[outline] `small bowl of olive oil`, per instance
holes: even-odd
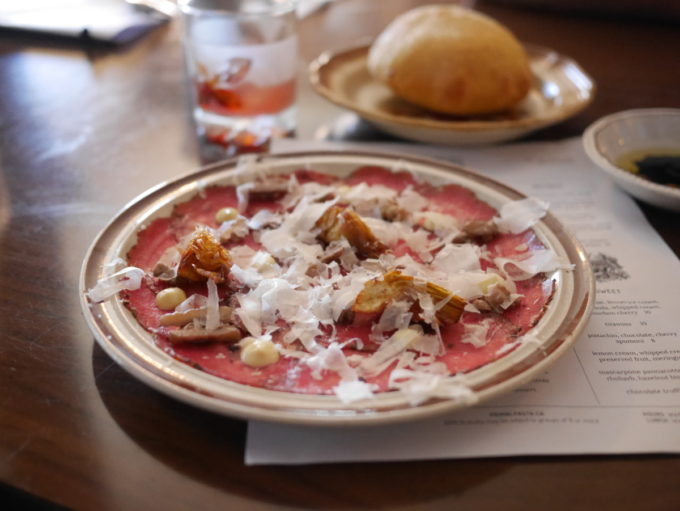
[[[664,108],[630,110],[610,115],[597,121],[586,129],[583,136],[584,149],[593,162],[615,180],[618,185],[637,199],[659,207],[680,212],[680,109]]]

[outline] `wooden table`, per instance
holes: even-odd
[[[0,33],[0,236],[0,333],[0,501],[11,505],[2,509],[62,506],[80,509],[179,509],[360,508],[394,507],[401,509],[680,509],[679,457],[658,455],[549,457],[285,467],[244,467],[245,423],[194,409],[153,391],[121,370],[95,343],[81,315],[76,284],[81,263],[90,241],[120,207],[150,186],[199,165],[197,147],[189,120],[177,26],[170,24],[126,48],[114,49],[11,33]],[[680,31],[676,25],[630,19],[595,18],[511,7],[508,3],[480,3],[479,8],[507,24],[521,39],[553,48],[576,59],[598,82],[598,95],[593,105],[580,116],[532,137],[539,140],[579,135],[588,124],[604,114],[635,107],[680,106]],[[342,0],[301,22],[302,58],[307,63],[323,49],[344,47],[364,36],[376,34],[395,15],[419,1]],[[343,112],[314,95],[302,79],[299,137],[311,137],[322,123],[331,123]],[[680,241],[677,215],[643,206],[652,224],[679,255]]]

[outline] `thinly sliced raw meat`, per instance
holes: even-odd
[[[249,367],[240,361],[239,351],[228,345],[215,343],[187,345],[172,345],[164,335],[168,328],[159,328],[159,318],[164,313],[155,306],[155,293],[167,284],[147,278],[139,290],[127,292],[123,295],[142,326],[156,332],[157,345],[179,360],[219,377],[238,383],[280,391],[316,394],[331,394],[340,381],[338,373],[325,370],[320,378],[315,377],[307,365],[291,357],[281,357],[278,362],[262,368]],[[441,332],[447,352],[438,359],[445,363],[452,374],[473,370],[498,358],[500,349],[530,329],[541,316],[553,292],[553,283],[540,274],[534,278],[515,283],[522,298],[502,315],[465,313],[459,323],[442,327]],[[197,223],[216,227],[215,212],[224,207],[238,207],[235,187],[209,187],[192,199],[175,207],[171,218],[157,219],[139,233],[137,245],[128,253],[128,264],[150,271],[165,250],[173,245]],[[400,192],[410,185],[430,201],[432,210],[449,214],[463,220],[491,220],[497,212],[466,188],[456,185],[437,187],[418,182],[409,172],[393,173],[381,167],[361,167],[343,181],[351,186],[361,183],[386,186]],[[519,234],[502,234],[486,245],[486,252],[482,259],[482,269],[489,268],[494,257],[516,257],[544,247],[533,231],[529,230]],[[335,342],[346,343],[344,351],[347,356],[369,356],[379,346],[370,339],[371,325],[336,325]],[[491,322],[486,345],[479,347],[461,341],[466,324],[474,324],[486,320]],[[327,185],[339,181],[335,177],[310,170],[299,170],[295,173],[299,183],[312,181]],[[251,201],[245,215],[251,216],[261,209],[280,210],[282,205],[275,201]],[[366,379],[381,391],[387,391],[391,367],[380,374]],[[390,250],[397,256],[409,254],[418,262],[422,262],[402,239]],[[261,247],[250,234],[242,240],[231,240],[224,246],[246,245],[256,250]],[[195,284],[187,291],[206,294],[205,285]],[[319,331],[318,343],[328,343],[329,333]],[[361,343],[347,342],[354,338],[361,338]]]
[[[353,185],[364,183],[370,185],[380,185],[391,188],[397,191],[401,191],[410,186],[415,186],[419,183],[411,173],[404,171],[394,173],[384,167],[370,166],[366,166],[358,169],[351,173],[345,180],[346,184]]]
[[[471,190],[456,184],[450,184],[439,187],[426,186],[418,188],[418,192],[430,201],[432,209],[436,211],[448,214],[464,221],[473,220],[490,220],[497,214],[496,210],[486,203],[478,198]]]

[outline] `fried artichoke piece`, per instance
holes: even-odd
[[[376,258],[388,248],[378,240],[356,212],[349,208],[336,205],[329,207],[314,225],[322,230],[318,237],[323,242],[328,243],[339,240],[340,238],[345,237],[349,243],[356,251],[359,257],[364,258]]]
[[[465,305],[465,301],[447,290],[430,282],[420,281],[411,276],[404,275],[395,269],[384,275],[382,279],[378,278],[367,282],[357,297],[351,312],[369,314],[382,313],[389,303],[411,297],[416,297],[418,292],[424,292],[430,295],[435,305],[444,304],[436,311],[436,318],[441,323],[454,323],[458,321]],[[416,312],[420,312],[416,306]]]
[[[337,205],[333,205],[325,211],[321,217],[316,222],[315,227],[319,228],[321,231],[318,237],[319,239],[327,244],[338,240],[343,236],[342,231],[343,223],[341,215],[345,208]]]
[[[439,321],[446,324],[457,322],[460,318],[466,303],[463,299],[455,295],[444,288],[428,281],[426,284],[426,291],[431,297],[436,307],[439,304],[443,303],[440,309],[436,312],[436,316]]]
[[[404,275],[397,271],[391,271],[380,278],[371,280],[365,283],[363,289],[358,295],[352,308],[353,312],[364,313],[381,313],[389,303],[405,298],[410,292],[414,290],[414,277]]]
[[[198,230],[194,234],[187,247],[183,253],[180,262],[177,272],[177,276],[187,280],[199,282],[211,279],[217,283],[224,282],[232,263],[231,257],[226,249],[222,247],[215,237],[207,230]]]

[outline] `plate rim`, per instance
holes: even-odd
[[[531,58],[531,54],[552,55],[567,61],[578,68],[583,75],[587,77],[591,84],[588,96],[581,101],[573,103],[567,108],[560,109],[559,114],[550,116],[533,116],[515,120],[443,120],[396,115],[377,110],[369,110],[345,99],[344,95],[336,93],[334,89],[325,86],[322,82],[323,74],[331,64],[354,53],[363,54],[369,50],[371,43],[364,40],[355,45],[338,50],[326,50],[319,55],[308,65],[308,79],[314,91],[324,98],[339,106],[350,110],[366,120],[396,126],[429,129],[445,132],[487,132],[517,129],[530,131],[561,122],[578,114],[592,103],[598,90],[595,80],[575,60],[548,47],[527,43],[522,43]]]
[[[473,403],[443,398],[431,399],[422,405],[375,410],[366,402],[362,409],[350,405],[330,410],[317,409],[315,414],[308,409],[271,409],[227,401],[220,397],[211,395],[181,376],[168,379],[168,374],[154,365],[140,365],[139,358],[114,343],[111,333],[103,330],[101,315],[92,311],[102,304],[91,304],[87,297],[86,278],[93,256],[101,241],[121,219],[131,214],[132,208],[140,208],[147,199],[169,187],[178,187],[187,182],[198,184],[201,178],[216,172],[228,172],[236,167],[239,161],[237,157],[196,169],[171,180],[162,182],[140,194],[121,209],[96,236],[87,251],[80,271],[79,290],[82,313],[98,344],[124,369],[133,376],[163,393],[188,404],[224,415],[245,419],[252,419],[283,423],[320,426],[360,426],[402,422],[426,418],[478,404],[521,385],[554,363],[578,338],[592,312],[595,299],[595,280],[583,247],[549,211],[542,222],[551,222],[550,233],[558,237],[555,230],[569,242],[567,247],[560,238],[560,245],[577,255],[583,280],[582,285],[584,295],[567,331],[561,339],[553,339],[549,345],[550,351],[537,349],[519,362],[529,367],[512,367],[512,373],[501,381],[475,392],[476,399]],[[288,159],[324,156],[376,157],[396,161],[403,161],[433,167],[439,172],[452,170],[483,185],[490,185],[517,198],[525,197],[522,193],[500,182],[459,165],[430,158],[403,154],[372,151],[337,151],[321,150],[259,155],[265,158]],[[305,396],[299,394],[259,389],[290,396]],[[254,389],[256,388],[220,379],[228,384]],[[190,367],[182,362],[175,361],[179,368]],[[325,399],[332,396],[320,396]]]

